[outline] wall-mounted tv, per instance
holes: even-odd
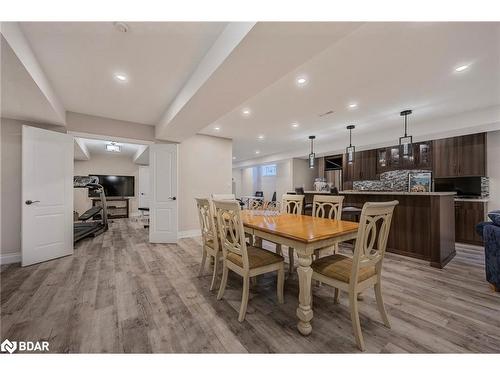
[[[99,178],[99,182],[104,188],[104,192],[107,197],[135,197],[135,192],[134,187],[135,185],[134,176],[101,175],[97,174],[89,174],[92,176],[96,176]],[[93,190],[89,190],[88,197],[99,197],[98,191]]]

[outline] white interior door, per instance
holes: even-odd
[[[150,194],[149,198],[150,214],[149,241],[155,243],[177,243],[178,233],[177,178],[177,144],[154,144],[149,147],[150,151]]]
[[[72,136],[65,134],[27,126],[23,126],[22,131],[22,265],[25,266],[73,254],[73,155],[74,150]]]
[[[149,208],[150,181],[149,166],[140,166],[139,169],[139,208]]]

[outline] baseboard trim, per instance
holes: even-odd
[[[17,253],[9,253],[0,255],[0,265],[10,264],[15,263],[20,263],[21,261],[21,253],[19,252],[15,252]]]
[[[180,239],[185,238],[189,238],[194,237],[201,236],[201,231],[198,229],[194,229],[196,230],[179,231],[178,234],[178,238]]]

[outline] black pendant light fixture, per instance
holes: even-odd
[[[349,145],[346,149],[346,153],[347,159],[348,164],[352,164],[354,163],[355,153],[355,148],[356,147],[352,146],[352,131],[355,127],[355,125],[349,125],[346,127],[349,131]]]
[[[403,156],[403,158],[412,158],[412,136],[407,134],[407,119],[408,115],[412,114],[412,110],[405,110],[399,113],[401,114],[399,115],[404,116],[404,127],[405,129],[404,136],[399,138],[399,142],[401,153]]]
[[[309,155],[309,168],[314,168],[315,164],[315,160],[314,145],[313,143],[315,138],[317,138],[313,135],[311,136],[309,136],[309,138],[311,141],[311,151]]]

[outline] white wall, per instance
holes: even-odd
[[[278,201],[282,195],[293,187],[292,183],[291,160],[286,160],[275,163],[267,163],[269,164],[277,164],[277,172],[276,176],[262,176],[261,171],[261,165],[239,169],[241,168],[237,168],[233,169],[233,176],[241,177],[239,181],[235,178],[235,182],[237,182],[236,191],[240,193],[237,197],[244,195],[254,195],[256,191],[263,191],[265,200],[270,200],[274,192],[276,192]]]
[[[86,161],[74,161],[74,175],[87,175],[91,174],[135,176],[135,196],[129,200],[129,215],[138,215],[138,176],[139,166],[133,162],[131,157],[118,154],[114,154],[110,153],[105,155],[90,155],[90,160]],[[74,189],[74,208],[80,215],[92,206],[92,202],[88,195],[88,189]]]
[[[489,176],[490,190],[490,197],[488,205],[488,210],[500,210],[500,129],[499,131],[489,132],[487,135],[487,175]]]
[[[186,140],[179,144],[179,169],[178,173],[179,179],[178,189],[179,211],[179,229],[181,237],[188,234],[186,232],[199,230],[199,222],[194,198],[201,197],[208,197],[213,193],[231,193],[232,187],[232,141],[228,139],[201,135],[197,135]]]
[[[307,159],[303,159],[293,158],[292,161],[292,182],[293,188],[302,187],[306,190],[313,190],[314,179],[318,177],[318,167],[317,162],[314,168],[309,168],[309,162]]]

